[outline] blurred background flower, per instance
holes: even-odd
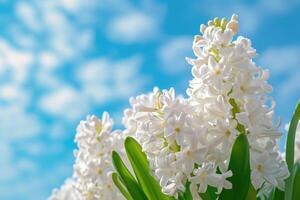
[[[300,96],[300,44],[299,35],[300,1],[286,0],[239,1],[197,0],[186,2],[178,0],[166,2],[150,0],[135,1],[123,0],[46,0],[40,1],[0,0],[0,158],[0,199],[13,200],[41,200],[49,196],[52,188],[60,186],[66,177],[70,176],[72,171],[75,128],[80,119],[84,119],[87,114],[95,114],[100,116],[103,110],[109,111],[117,124],[121,127],[122,110],[128,106],[128,97],[150,91],[155,84],[161,88],[175,87],[178,93],[184,94],[191,76],[190,71],[191,67],[185,61],[185,56],[192,56],[192,37],[199,32],[199,25],[216,16],[229,18],[232,13],[238,13],[240,22],[240,34],[250,37],[260,56],[255,60],[265,68],[270,68],[272,74],[270,81],[274,88],[273,96],[277,103],[276,115],[282,117],[283,123],[287,123]]]

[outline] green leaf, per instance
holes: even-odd
[[[146,155],[142,152],[142,148],[141,147],[137,141],[131,137],[127,137],[125,140],[125,146],[126,152],[130,162],[138,181],[146,195],[149,200],[169,200],[173,198],[169,197],[162,193],[161,188],[159,184],[151,174],[149,164],[147,160]]]
[[[280,200],[278,199],[276,199],[275,196],[275,189],[274,187],[267,198],[267,200]],[[280,196],[276,197],[278,198]],[[282,199],[284,199],[283,197]]]
[[[184,195],[184,199],[187,200],[193,200],[192,195],[190,189],[190,183],[188,180],[185,185],[185,190],[183,194]]]
[[[112,154],[112,158],[113,164],[116,170],[122,181],[122,182],[126,187],[131,196],[134,200],[147,200],[147,198],[146,196],[137,182],[133,176],[125,165],[121,158],[117,152],[113,151]]]
[[[178,193],[178,200],[185,200],[184,194],[182,193]]]
[[[287,181],[286,187],[285,200],[299,200],[300,198],[300,163],[297,163],[295,164],[288,182]]]
[[[293,171],[293,187],[292,200],[299,200],[300,198],[300,163],[296,163]]]
[[[296,132],[298,124],[300,117],[300,102],[298,102],[291,121],[290,124],[287,137],[286,146],[286,160],[290,174],[292,174],[293,170],[294,162],[294,158],[295,142]],[[292,192],[292,186],[293,182],[292,175],[290,175],[290,177],[286,180],[285,191],[285,195],[284,195],[286,200],[290,200],[292,197],[291,198]]]
[[[233,185],[232,189],[228,190],[224,189],[220,195],[220,200],[229,200],[227,199],[233,200],[237,200],[246,199],[250,184],[250,166],[249,159],[250,155],[249,150],[249,145],[246,134],[240,134],[237,138],[233,146],[229,165],[229,170],[231,170],[233,174],[233,176],[228,179],[232,184]]]
[[[274,195],[273,199],[276,200],[283,200],[285,195],[285,192],[282,191],[277,188],[274,190]]]
[[[186,181],[185,187],[185,191],[183,192],[179,192],[178,195],[178,200],[193,200],[193,199],[190,189],[190,182],[188,181]]]
[[[289,127],[287,139],[286,146],[286,160],[288,167],[289,171],[291,172],[293,168],[294,162],[294,157],[295,143],[295,139],[296,131],[299,119],[300,119],[300,103],[299,101],[294,112],[294,114],[290,123],[290,127]]]
[[[256,200],[256,191],[252,184],[250,184],[250,185],[246,199],[247,200]]]
[[[112,175],[112,179],[117,188],[118,188],[123,195],[126,199],[127,200],[134,200],[128,192],[124,187],[122,183],[119,181],[121,181],[120,178],[116,172],[113,172]]]
[[[201,198],[204,200],[216,200],[217,198],[217,193],[216,195],[217,190],[216,188],[209,186],[208,187],[205,193],[200,193]]]

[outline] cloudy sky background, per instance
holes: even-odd
[[[299,38],[300,2],[283,0],[239,1],[196,0],[187,2],[178,0],[165,1],[93,0],[54,0],[18,1],[0,0],[0,172],[0,199],[13,200],[43,200],[51,193],[51,189],[62,184],[64,179],[72,174],[73,152],[75,146],[73,140],[77,123],[88,114],[100,115],[105,110],[110,112],[119,129],[123,110],[127,105],[130,96],[150,91],[155,86],[162,88],[176,87],[177,93],[184,94],[191,76],[190,67],[185,61],[185,56],[192,56],[191,46],[194,35],[198,33],[200,24],[216,16],[229,18],[233,12],[240,16],[240,34],[250,38],[259,55],[255,61],[264,68],[270,68],[272,74],[270,81],[274,88],[272,95],[277,103],[277,116],[281,116],[284,124],[288,122],[297,101],[300,97],[300,42]]]

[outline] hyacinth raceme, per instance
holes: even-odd
[[[190,189],[194,195],[194,199],[200,198],[197,192],[204,193],[208,186],[217,187],[219,193],[224,189],[231,189],[231,183],[225,180],[233,174],[227,170],[232,146],[238,134],[246,134],[250,144],[250,152],[251,180],[255,189],[277,187],[284,190],[284,181],[289,175],[286,165],[280,155],[277,142],[281,134],[278,130],[278,125],[273,124],[275,102],[266,95],[273,89],[267,82],[269,76],[269,72],[258,67],[252,60],[256,54],[249,39],[240,36],[233,40],[238,30],[237,16],[233,15],[230,21],[216,19],[200,27],[201,34],[194,37],[193,48],[196,58],[186,60],[193,66],[192,73],[194,78],[190,82],[190,87],[187,91],[189,98],[176,97],[174,89],[159,91],[156,87],[151,94],[139,96],[130,100],[132,108],[125,111],[124,123],[128,133],[135,136],[141,144],[150,161],[153,172],[159,181],[163,191],[172,196],[183,190],[187,180],[191,183]],[[270,190],[264,189],[267,194]]]
[[[228,180],[234,173],[228,169],[232,147],[238,136],[243,133],[249,141],[250,153],[251,182],[255,190],[259,190],[257,195],[263,200],[275,187],[284,190],[285,181],[289,174],[287,165],[279,151],[278,141],[281,135],[278,130],[279,124],[274,123],[274,112],[275,102],[267,94],[273,90],[267,82],[269,75],[268,70],[264,70],[255,64],[253,60],[256,54],[250,40],[241,36],[236,37],[238,30],[238,17],[234,14],[229,22],[217,18],[206,25],[201,25],[200,29],[201,35],[196,35],[192,47],[196,58],[187,58],[187,62],[191,64],[193,78],[187,91],[188,98],[176,96],[174,88],[162,91],[155,87],[151,93],[130,98],[131,107],[124,111],[123,123],[125,127],[124,131],[112,131],[112,121],[106,112],[101,120],[93,116],[89,116],[86,121],[82,121],[78,127],[75,140],[78,145],[78,149],[75,153],[76,159],[72,181],[68,181],[60,190],[53,193],[52,199],[72,199],[111,200],[124,199],[112,184],[111,175],[113,168],[111,158],[111,151],[123,149],[122,144],[125,136],[132,136],[139,142],[149,161],[151,173],[158,181],[163,193],[175,197],[185,190],[188,185],[194,200],[201,199],[198,193],[205,193],[209,187],[216,188],[216,193],[220,194],[223,190],[232,188],[232,183]],[[300,139],[298,139],[296,153],[300,151]],[[68,196],[71,190],[74,190],[74,196]]]
[[[111,159],[111,151],[116,150],[122,154],[121,148],[122,149],[124,138],[121,131],[117,130],[112,132],[113,121],[106,112],[104,112],[101,120],[94,116],[88,116],[85,121],[81,121],[77,129],[77,133],[75,137],[75,141],[78,146],[78,150],[73,151],[76,158],[74,166],[74,172],[72,181],[68,180],[60,190],[54,190],[54,191],[50,200],[57,200],[55,199],[64,200],[85,200],[124,199],[114,186],[111,177],[111,173],[114,171]],[[73,191],[73,196],[67,195]]]
[[[196,59],[187,59],[193,66],[192,71],[194,78],[190,83],[190,87],[187,92],[190,98],[191,103],[200,115],[202,115],[206,124],[208,141],[208,156],[216,157],[215,164],[219,166],[221,171],[226,169],[226,165],[230,154],[230,149],[237,134],[243,133],[247,134],[250,145],[250,164],[252,173],[251,176],[252,184],[256,190],[262,186],[268,187],[268,184],[284,190],[284,181],[289,175],[286,165],[281,158],[278,149],[277,141],[280,135],[277,125],[273,125],[274,117],[274,108],[275,102],[266,95],[273,89],[267,82],[269,76],[269,72],[258,67],[252,60],[256,54],[249,39],[240,36],[233,40],[233,36],[237,33],[238,27],[237,16],[233,15],[230,21],[227,24],[225,19],[212,21],[208,22],[208,26],[202,25],[200,29],[202,36],[196,36],[194,40],[193,47]],[[216,136],[216,129],[223,130],[223,138]],[[271,107],[268,106],[268,100],[271,100]]]

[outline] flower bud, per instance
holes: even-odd
[[[214,22],[211,20],[208,21],[208,26],[214,26]]]
[[[215,26],[218,26],[216,27],[220,26],[220,20],[217,16],[215,19],[214,17],[214,22]]]
[[[227,24],[226,28],[231,29],[235,35],[236,34],[237,34],[239,27],[237,21],[232,21],[232,20]]]
[[[226,18],[222,18],[220,25],[223,30],[226,28],[227,22]]]
[[[202,24],[200,26],[200,31],[203,35],[205,31],[205,29],[208,27],[206,25]]]

